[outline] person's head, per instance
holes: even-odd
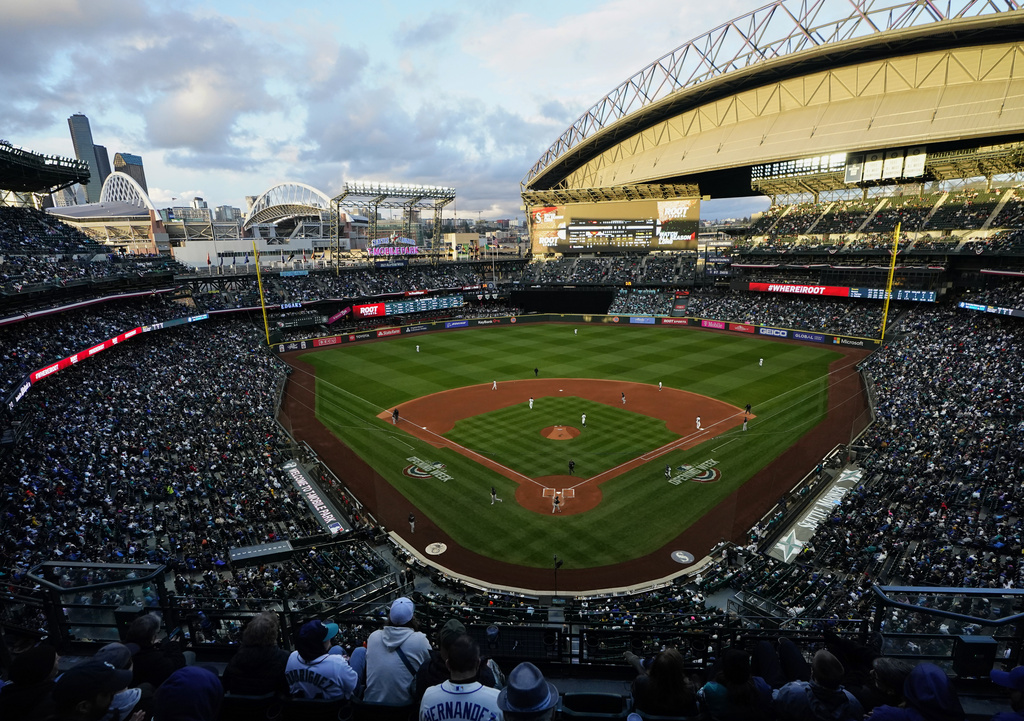
[[[220,680],[213,672],[199,666],[185,666],[171,674],[156,691],[154,702],[154,721],[216,721],[224,693]]]
[[[907,677],[913,669],[913,665],[906,661],[882,656],[877,658],[873,661],[870,676],[873,684],[877,690],[893,699],[902,699],[903,688]]]
[[[540,670],[533,663],[525,662],[515,667],[508,676],[506,686],[499,693],[497,704],[502,711],[505,721],[544,721],[550,719],[557,704],[559,696],[557,688],[545,679]]]
[[[456,619],[449,619],[442,627],[439,631],[437,637],[438,647],[438,651],[441,657],[447,660],[452,643],[458,638],[467,633],[465,626]]]
[[[100,648],[93,656],[94,660],[110,662],[109,663],[118,669],[122,669],[131,671],[133,667],[133,656],[131,648],[123,644],[114,642],[106,645]]]
[[[48,644],[39,644],[15,656],[12,660],[9,670],[9,680],[20,687],[28,687],[44,681],[52,680],[56,676],[59,657],[55,648]]]
[[[330,642],[339,632],[339,627],[332,623],[324,623],[317,619],[308,622],[301,627],[296,638],[296,649],[303,660],[310,662],[326,653],[330,647]]]
[[[85,721],[95,721],[105,715],[116,693],[125,689],[131,681],[132,675],[130,671],[116,668],[109,662],[90,659],[73,667],[59,676],[56,680],[52,694],[58,715]]]
[[[834,690],[839,688],[845,673],[842,663],[829,651],[822,649],[817,652],[813,658],[811,671],[814,681],[823,687]]]
[[[651,663],[648,674],[654,683],[667,688],[677,684],[682,684],[686,681],[685,672],[685,662],[681,653],[675,647],[669,647],[657,654]]]
[[[280,627],[280,622],[276,612],[264,611],[252,618],[244,628],[241,641],[243,646],[273,646],[278,643]]]
[[[918,665],[911,671],[904,682],[903,695],[907,706],[912,708],[926,719],[964,718],[964,712],[956,692],[944,671],[934,664],[925,662]]]
[[[467,634],[462,634],[453,640],[449,648],[446,663],[452,682],[458,682],[472,679],[477,676],[480,663],[480,657],[479,648],[475,640]]]
[[[749,656],[745,650],[730,648],[722,654],[720,677],[725,686],[739,686],[748,682],[751,678]]]
[[[142,648],[152,646],[157,640],[157,636],[161,626],[161,619],[157,614],[149,613],[138,617],[132,621],[128,629],[125,640],[126,643],[134,643]]]
[[[389,621],[392,626],[409,626],[411,627],[415,625],[414,616],[415,607],[413,602],[407,597],[401,597],[394,600],[390,608],[389,615]]]
[[[992,682],[1009,690],[1012,709],[1017,712],[1024,710],[1024,666],[1018,666],[1008,672],[997,669],[992,670],[990,676]]]

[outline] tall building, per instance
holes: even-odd
[[[99,170],[101,187],[111,172],[111,167],[109,158],[109,154],[106,147],[102,145],[94,145]]]
[[[114,170],[129,175],[148,193],[148,189],[146,181],[143,163],[141,156],[127,153],[120,152],[114,155]]]
[[[100,168],[88,118],[82,114],[74,114],[68,120],[70,132],[76,158],[89,164],[90,178],[84,187],[86,203],[92,203],[99,201],[103,181],[101,177]]]

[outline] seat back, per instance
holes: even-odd
[[[618,694],[602,693],[570,693],[563,694],[561,701],[561,717],[567,719],[577,719],[587,721],[602,721],[625,720],[629,711],[629,698]]]
[[[219,721],[272,721],[281,717],[282,701],[273,693],[258,695],[250,695],[225,693],[218,717]]]
[[[353,714],[351,701],[344,699],[307,699],[294,697],[288,699],[283,708],[282,721],[351,721]]]
[[[353,721],[410,721],[415,719],[417,707],[412,704],[395,705],[391,704],[370,702],[355,698],[352,703],[353,713]]]

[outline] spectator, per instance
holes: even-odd
[[[456,639],[467,633],[466,628],[458,619],[449,619],[440,630],[437,635],[437,649],[431,649],[428,660],[419,667],[416,676],[416,696],[413,701],[418,705],[427,688],[442,683],[449,678],[448,658],[451,645]],[[491,688],[496,688],[496,680],[492,671],[487,663],[480,663],[477,679],[485,686]]]
[[[283,693],[289,689],[284,679],[289,656],[288,652],[278,646],[280,627],[279,619],[276,613],[264,611],[252,618],[243,630],[240,648],[230,660],[222,675],[222,682],[226,692],[247,695],[260,695],[272,690]]]
[[[885,657],[879,657],[873,661],[870,673],[870,684],[860,689],[850,689],[857,695],[867,713],[874,708],[882,705],[899,706],[904,702],[902,692],[906,679],[914,667],[904,660]]]
[[[728,649],[722,654],[721,669],[700,691],[699,700],[702,710],[714,721],[751,721],[771,718],[772,691],[762,678],[751,675],[749,656],[746,652],[739,649]]]
[[[1012,710],[1000,712],[993,716],[992,721],[1024,721],[1024,666],[1018,666],[1008,672],[997,669],[991,670],[990,679],[996,684],[1009,690],[1010,700]]]
[[[58,654],[53,646],[46,644],[39,644],[17,655],[12,659],[9,670],[9,684],[0,687],[0,717],[7,721],[31,721],[44,717],[52,711],[52,700],[50,694],[54,686],[53,680],[57,673]]]
[[[502,712],[497,703],[499,693],[496,689],[484,686],[478,679],[478,673],[481,663],[479,649],[476,642],[467,634],[461,634],[451,642],[446,663],[451,677],[440,684],[431,686],[426,689],[419,707],[420,719],[437,719],[441,718],[466,721],[502,720]]]
[[[338,635],[339,627],[335,624],[312,620],[302,626],[296,640],[296,651],[292,652],[287,661],[285,676],[292,695],[312,699],[347,699],[353,696],[358,685],[359,675],[344,657],[340,646],[332,646],[330,641]]]
[[[417,630],[418,625],[414,616],[414,604],[408,597],[400,597],[392,603],[389,614],[390,625],[373,632],[367,640],[366,651],[366,687],[363,698],[370,702],[400,705],[412,703],[414,698],[416,675],[419,667],[429,659],[430,645],[425,635]]]
[[[101,721],[120,721],[129,717],[133,709],[148,707],[154,689],[147,683],[140,687],[130,687],[119,692],[114,696],[109,709]],[[114,642],[101,647],[93,656],[93,660],[108,662],[117,669],[133,671],[132,649],[120,643]]]
[[[133,657],[132,686],[139,686],[145,682],[157,688],[176,670],[184,667],[187,662],[179,643],[173,640],[162,643],[157,639],[161,624],[160,617],[153,612],[136,618],[131,624],[126,635],[126,644],[134,644],[137,648]]]
[[[184,667],[174,672],[156,691],[154,721],[216,721],[224,693],[220,681],[212,671],[199,667]]]
[[[649,666],[644,666],[633,652],[626,652],[625,657],[638,670],[638,675],[632,684],[632,695],[635,708],[649,714],[671,716],[697,715],[696,690],[685,672],[685,660],[676,648],[670,647],[663,650],[649,662]]]
[[[796,680],[786,684],[776,692],[773,704],[777,717],[783,721],[805,721],[810,718],[819,721],[858,721],[865,715],[859,701],[841,685],[845,670],[837,658],[827,650],[822,649],[815,654],[811,668],[811,681]]]
[[[872,721],[963,721],[965,715],[955,690],[944,672],[937,665],[925,662],[915,667],[908,676],[905,682],[903,692],[905,703],[901,708],[886,705],[878,706],[868,718]]]
[[[558,703],[559,697],[558,689],[545,679],[541,671],[533,663],[525,662],[515,667],[508,675],[507,684],[498,694],[497,705],[504,713],[504,721],[549,721],[553,718],[554,710]]]
[[[53,690],[53,698],[55,705],[55,712],[49,721],[96,721],[104,716],[111,705],[115,694],[127,688],[132,679],[132,673],[126,670],[116,668],[108,662],[93,660],[88,660],[73,667],[59,676],[56,680]],[[145,713],[139,711],[129,717],[129,721],[141,721]]]

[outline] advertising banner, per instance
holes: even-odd
[[[314,347],[321,347],[333,345],[341,343],[341,336],[333,336],[331,337],[314,339],[313,342]]]
[[[460,321],[449,321],[445,322],[444,326],[447,330],[447,328],[457,328],[468,327],[469,323],[467,320],[462,320]]]
[[[811,333],[799,331],[793,331],[792,337],[796,340],[807,341],[819,343],[826,343],[826,337],[821,334]]]
[[[327,323],[328,325],[332,324],[341,318],[347,315],[351,312],[352,308],[351,306],[347,306],[338,312],[329,317]]]
[[[353,313],[357,318],[382,317],[386,314],[385,303],[380,302],[378,303],[358,305],[353,306]]]
[[[630,317],[629,322],[632,324],[655,325],[655,317]]]
[[[687,318],[661,318],[661,325],[677,325],[686,326],[690,324]]]
[[[726,330],[728,325],[725,322],[712,320],[701,320],[701,327],[708,328]]]
[[[295,461],[288,461],[281,468],[302,496],[304,500],[320,524],[332,534],[350,531],[351,527],[338,512],[326,495]]]
[[[824,296],[849,297],[850,287],[770,283],[752,282],[748,284],[749,291],[777,293],[802,294]]]
[[[732,331],[754,334],[755,333],[755,329],[752,325],[730,323],[728,329]]]

